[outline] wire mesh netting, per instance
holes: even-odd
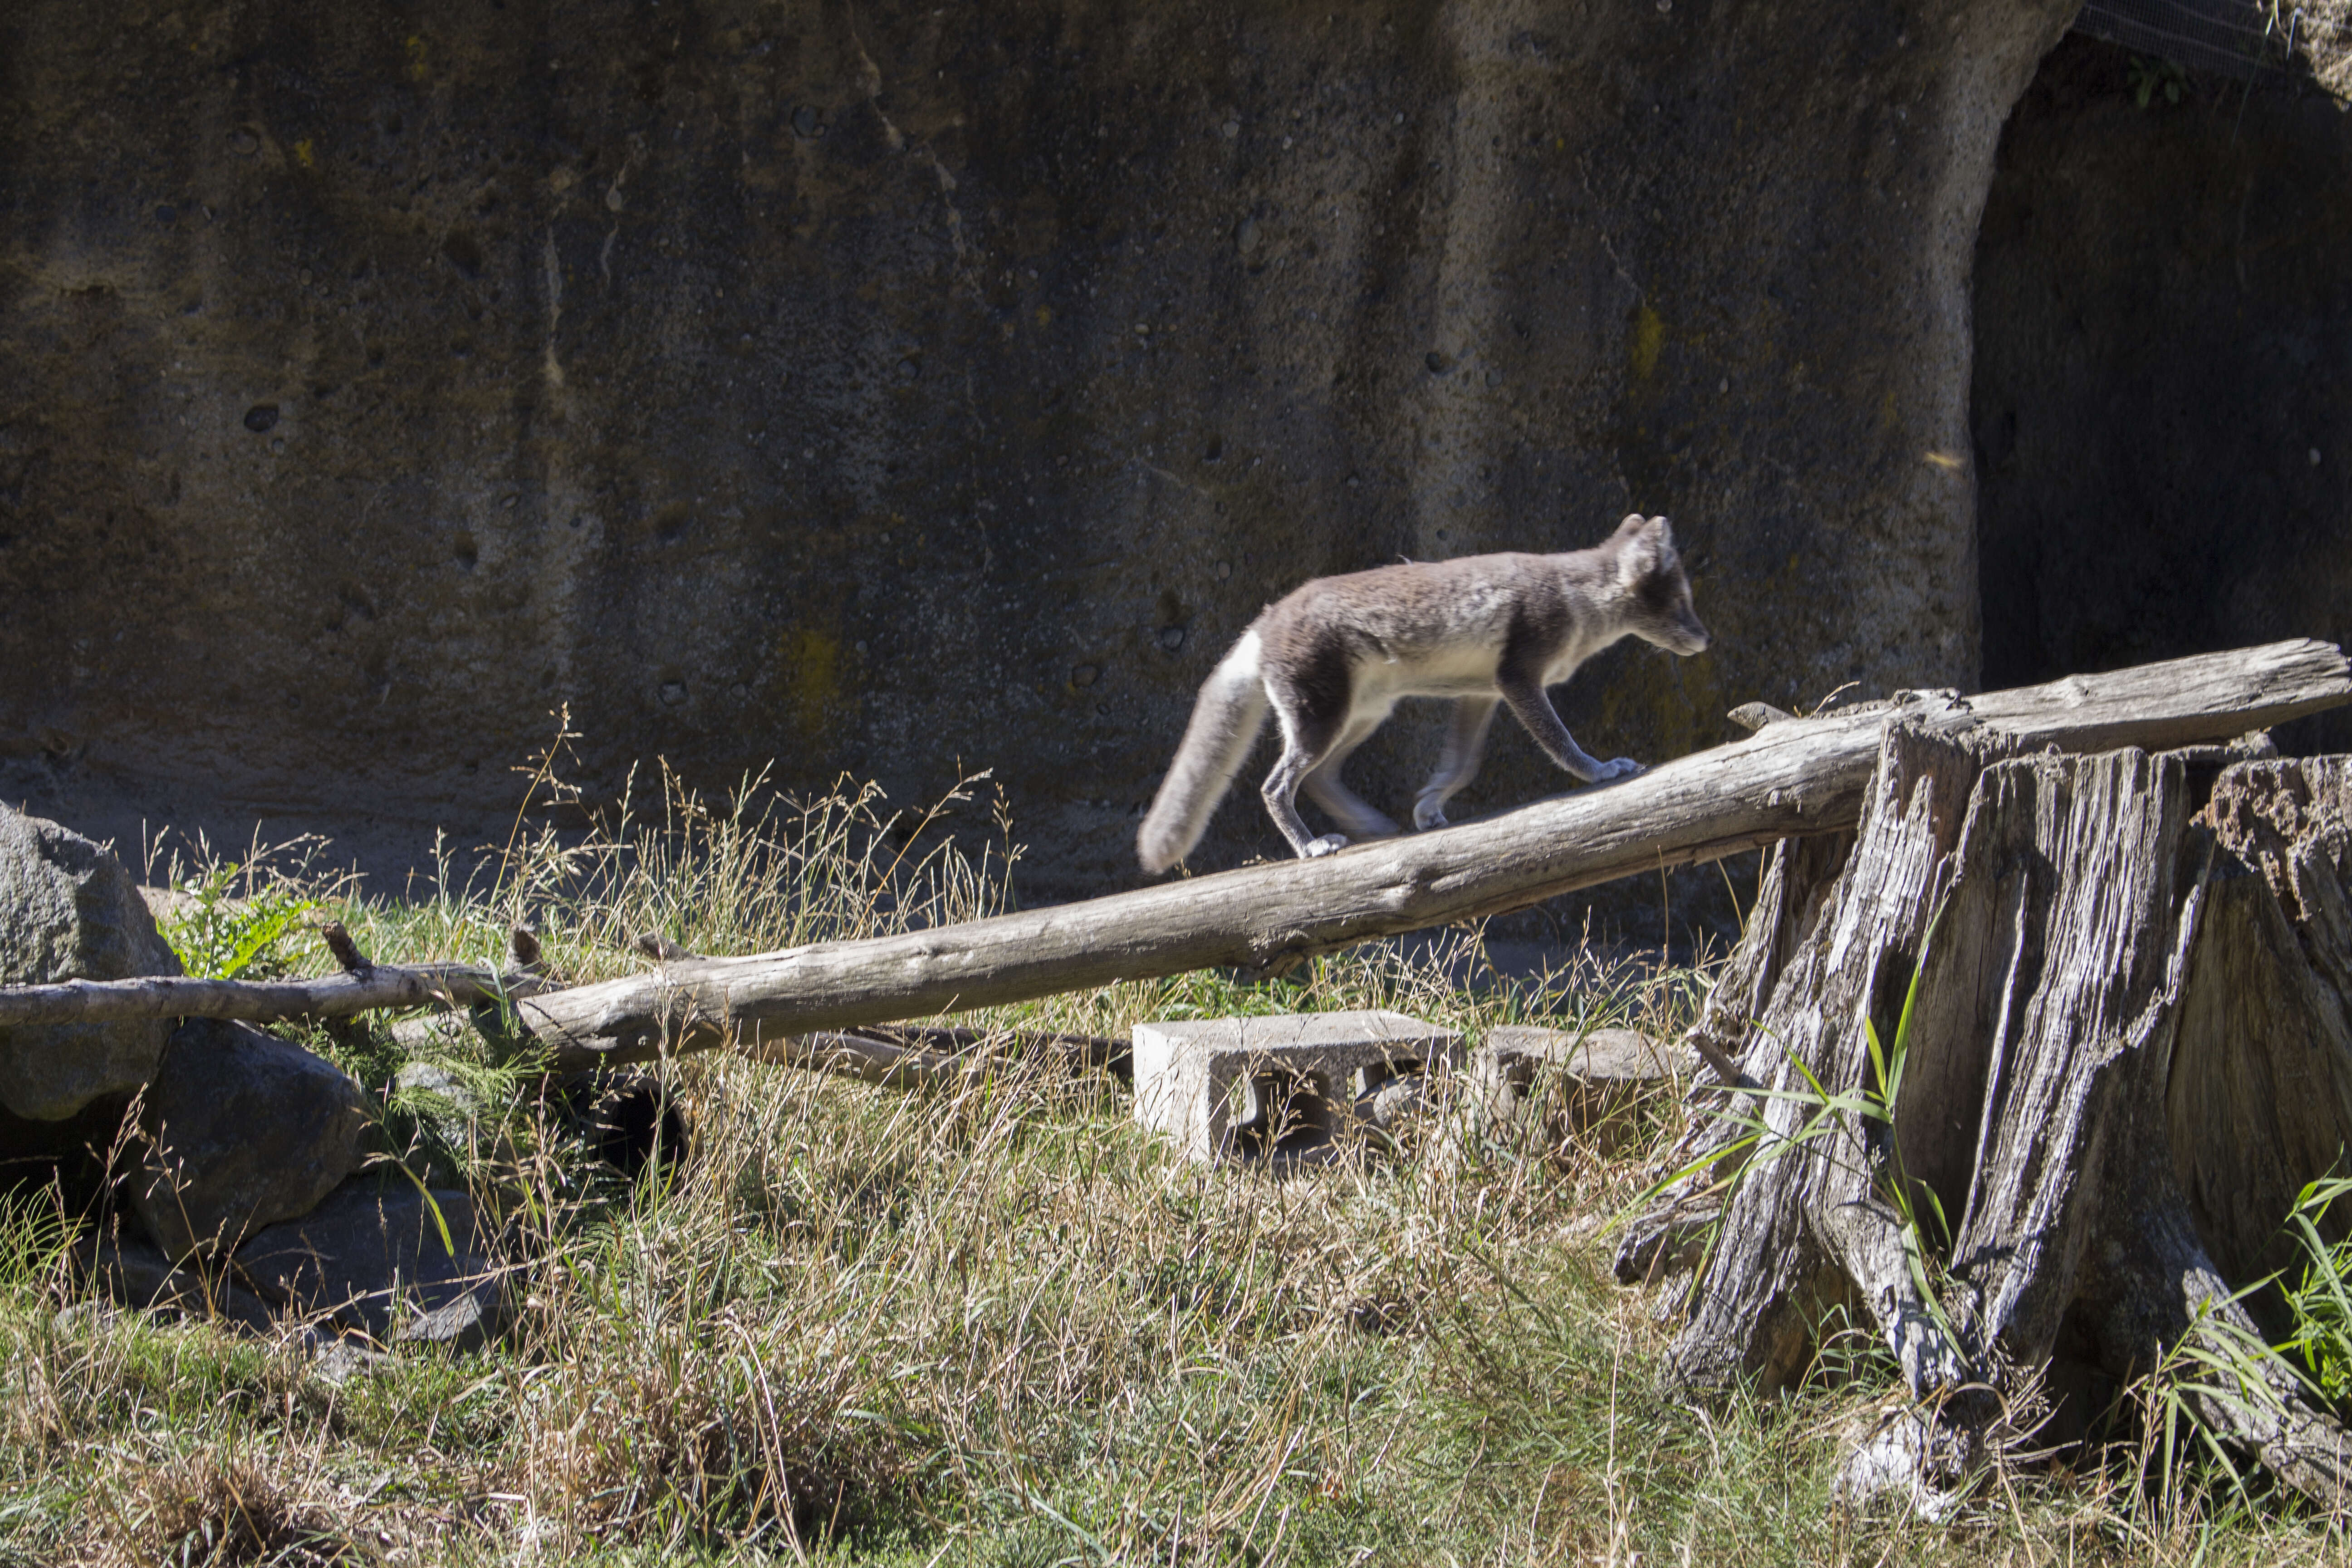
[[[2289,68],[2301,12],[2273,0],[2086,0],[2074,24],[2075,29],[2147,56],[2194,69],[2245,79]]]

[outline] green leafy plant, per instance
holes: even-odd
[[[2148,58],[2134,56],[2128,68],[2128,85],[2136,105],[2145,111],[2159,98],[2168,105],[2176,105],[2180,102],[2189,84],[2186,68],[2174,61]]]
[[[2327,1176],[2304,1185],[2281,1227],[2305,1258],[2301,1283],[2283,1293],[2295,1331],[2275,1348],[2245,1323],[2215,1314],[2215,1301],[2201,1302],[2193,1324],[2137,1386],[2142,1415],[2143,1468],[2157,1467],[2168,1510],[2179,1510],[2193,1471],[2223,1480],[2241,1506],[2252,1508],[2254,1472],[2210,1419],[2206,1406],[2218,1401],[2273,1415],[2283,1410],[2290,1392],[2342,1405],[2352,1396],[2352,1237],[2330,1245],[2321,1227],[2329,1207],[2352,1191],[2352,1177]],[[2264,1291],[2282,1277],[2273,1273],[2248,1283],[2227,1299],[2232,1305]]]
[[[2200,1302],[2194,1323],[2136,1386],[2141,1403],[2142,1469],[2153,1467],[2161,1479],[2166,1512],[2179,1516],[2200,1473],[2223,1481],[2241,1505],[2252,1508],[2253,1473],[2201,1408],[2206,1401],[2224,1401],[2273,1415],[2284,1408],[2285,1396],[2266,1373],[2288,1367],[2255,1331],[2239,1322],[2213,1314],[2214,1300]],[[2272,1282],[2269,1276],[2236,1291],[2228,1300],[2235,1304]]]
[[[2330,1176],[2313,1181],[2301,1189],[2284,1226],[2306,1258],[2300,1285],[2285,1293],[2295,1331],[2282,1348],[2298,1354],[2326,1398],[2340,1405],[2352,1400],[2352,1236],[2329,1245],[2319,1226],[2328,1208],[2352,1191],[2352,1177]]]
[[[1910,1177],[1895,1131],[1895,1115],[1907,1063],[1915,1006],[1939,912],[1931,921],[1906,991],[1891,1046],[1883,1046],[1874,1021],[1864,1019],[1865,1039],[1876,1082],[1876,1090],[1864,1094],[1860,1114],[1885,1125],[1887,1163],[1878,1185],[1884,1197],[1900,1216],[1906,1266],[1914,1285],[1941,1330],[1948,1336],[1951,1331],[1928,1269],[1922,1219],[1932,1216],[1939,1246],[1949,1247],[1952,1229],[1933,1187]]]
[[[160,922],[161,931],[192,977],[216,979],[262,979],[284,973],[290,961],[289,943],[307,933],[305,917],[319,907],[317,900],[276,879],[257,882],[246,866],[232,863],[215,866],[184,884],[181,890],[187,896],[177,911]],[[251,889],[247,897],[233,896],[241,879]]]

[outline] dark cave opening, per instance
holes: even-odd
[[[1971,420],[1977,466],[1983,688],[1992,689],[2300,635],[2345,642],[2352,568],[2352,119],[2310,81],[2275,73],[2252,84],[2190,71],[2074,33],[2048,56],[2004,131],[1975,253]],[[2340,713],[2301,721],[2279,738],[2289,750],[2352,750],[2352,720]]]

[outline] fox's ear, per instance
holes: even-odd
[[[1644,582],[1658,572],[1665,557],[1666,550],[1661,546],[1657,531],[1644,520],[1633,518],[1620,531],[1617,557],[1619,580],[1629,587]]]
[[[1622,538],[1644,527],[1647,521],[1639,511],[1625,515],[1615,532],[1616,537]]]
[[[1676,569],[1677,559],[1669,521],[1663,515],[1647,519],[1629,519],[1627,526],[1620,530],[1623,542],[1619,550],[1620,579],[1628,585],[1641,584],[1662,573]]]

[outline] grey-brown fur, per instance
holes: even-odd
[[[1444,802],[1474,777],[1496,702],[1507,703],[1551,759],[1578,778],[1594,784],[1642,772],[1631,758],[1601,763],[1581,751],[1546,695],[1591,656],[1628,634],[1685,656],[1706,647],[1666,519],[1633,514],[1600,546],[1550,555],[1508,552],[1392,566],[1308,582],[1261,614],[1204,683],[1180,749],[1139,833],[1138,853],[1147,871],[1165,870],[1192,849],[1272,707],[1281,729],[1284,749],[1261,790],[1269,814],[1302,858],[1329,853],[1349,841],[1343,834],[1310,835],[1294,804],[1301,788],[1348,833],[1362,837],[1395,834],[1399,826],[1348,790],[1339,777],[1343,763],[1404,696],[1454,697],[1456,704],[1438,768],[1415,798],[1415,827],[1443,826]]]

